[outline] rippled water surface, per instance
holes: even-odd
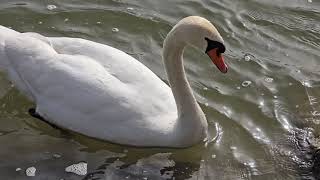
[[[92,139],[78,134],[56,129],[28,115],[27,110],[34,105],[26,99],[6,80],[4,75],[0,75],[0,175],[1,179],[115,179],[279,179],[312,179],[312,153],[317,145],[320,127],[320,2],[316,0],[293,0],[289,1],[271,0],[241,0],[237,1],[227,0],[214,1],[204,0],[113,0],[35,0],[31,1],[21,0],[0,0],[0,24],[22,32],[33,31],[49,36],[59,36],[80,37],[111,45],[130,54],[147,66],[166,82],[166,78],[161,59],[162,41],[172,26],[180,19],[189,15],[201,15],[214,23],[224,38],[227,47],[226,60],[230,68],[226,75],[219,73],[206,56],[194,49],[188,47],[185,57],[185,64],[189,80],[198,100],[207,116],[211,135],[217,137],[215,141],[185,149],[136,148],[117,145]],[[87,175],[78,175],[65,171],[66,167],[78,163],[87,165]],[[35,176],[28,178],[24,170],[30,167],[36,167]]]

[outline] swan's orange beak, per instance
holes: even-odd
[[[224,59],[222,55],[223,54],[219,54],[218,56],[217,49],[219,48],[215,48],[207,52],[208,55],[212,61],[222,73],[227,73],[228,70],[228,66],[225,64]]]

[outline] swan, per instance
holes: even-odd
[[[46,37],[36,33],[22,33],[0,26],[0,69],[6,73],[9,79],[19,91],[36,104],[35,113],[47,121],[59,127],[83,134],[87,136],[119,144],[143,147],[169,147],[180,148],[192,146],[205,140],[207,136],[207,121],[205,115],[196,100],[186,77],[183,62],[183,53],[186,46],[191,45],[206,53],[221,72],[226,73],[228,68],[224,61],[222,54],[225,50],[224,41],[214,25],[204,18],[196,16],[189,16],[179,21],[168,34],[164,41],[163,48],[163,60],[170,87],[149,69],[137,60],[124,52],[110,46],[79,38],[57,37]]]

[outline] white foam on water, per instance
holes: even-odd
[[[82,175],[83,176],[87,174],[87,163],[83,162],[81,162],[77,164],[73,164],[65,168],[65,169],[66,172],[70,172],[78,175]]]
[[[36,172],[36,168],[34,167],[30,167],[26,169],[26,174],[28,177],[32,177],[35,176]]]

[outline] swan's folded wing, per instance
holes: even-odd
[[[37,112],[50,122],[62,127],[94,137],[105,139],[126,144],[134,144],[135,139],[142,139],[146,136],[153,139],[170,130],[175,119],[175,110],[173,98],[166,98],[171,96],[170,89],[157,79],[148,83],[144,83],[143,79],[149,79],[142,73],[136,73],[136,78],[141,77],[141,80],[134,83],[124,82],[116,76],[108,71],[108,69],[92,58],[84,55],[59,54],[48,44],[40,40],[24,35],[19,36],[6,40],[5,51],[9,60],[11,69],[15,71],[17,75],[25,85],[31,93],[37,105]],[[118,69],[123,72],[123,76],[127,77],[127,81],[133,80],[124,71],[135,71],[129,65],[128,69]],[[171,118],[164,118],[166,116]]]
[[[120,50],[110,46],[103,44],[83,39],[78,38],[56,37],[49,37],[53,47],[58,53],[73,55],[81,55],[89,57],[93,59],[98,63],[105,67],[109,72],[117,77],[121,81],[126,83],[145,84],[151,88],[155,86],[155,84],[166,86],[150,69],[140,62],[131,56]],[[168,87],[158,87],[156,88],[166,89],[170,91]],[[160,63],[162,58],[159,58]]]
[[[45,69],[42,68],[45,64],[51,61],[56,54],[56,52],[49,46],[38,40],[34,38],[31,38],[26,35],[17,34],[14,36],[12,36],[6,39],[4,43],[4,54],[7,58],[8,63],[7,68],[9,73],[9,77],[15,83],[19,82],[17,87],[23,87],[19,90],[26,92],[29,96],[34,94],[33,89],[29,86],[29,82],[31,79],[32,84],[37,83],[39,78],[45,73]],[[46,58],[46,61],[41,60]]]
[[[119,112],[121,109],[132,115],[136,109],[131,106],[129,98],[133,96],[129,94],[136,93],[133,88],[125,87],[126,85],[110,74],[98,63],[85,56],[75,56],[58,54],[47,44],[39,40],[21,35],[6,41],[5,50],[11,65],[33,96],[36,103],[45,106],[57,104],[63,109],[68,109],[73,112],[77,111],[80,113],[94,114],[99,111],[110,111],[110,116],[112,116],[112,111]],[[126,113],[122,115],[125,117]]]
[[[49,37],[53,48],[59,53],[71,55],[80,55],[89,57],[104,67],[108,72],[127,85],[133,87],[138,93],[134,101],[140,100],[142,102],[136,106],[141,106],[141,111],[145,111],[152,108],[143,108],[144,106],[149,107],[158,106],[155,108],[165,111],[174,111],[176,107],[171,90],[168,85],[163,82],[159,77],[146,66],[131,56],[120,50],[104,44],[102,44],[87,40],[78,38],[58,37]],[[162,62],[160,57],[158,61]]]
[[[7,56],[5,54],[4,50],[4,46],[5,40],[11,37],[13,37],[20,33],[10,29],[3,26],[0,26],[0,69],[2,72],[6,72],[7,70],[8,65]]]

